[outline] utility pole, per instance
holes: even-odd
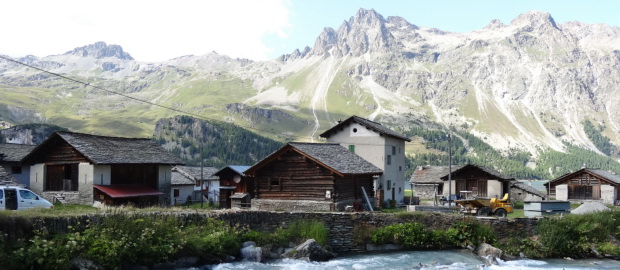
[[[200,142],[200,155],[201,163],[200,161],[201,173],[199,182],[200,188],[201,207],[202,209],[203,207],[204,203],[203,184],[204,186],[203,165],[203,159],[204,161],[203,155],[203,151],[202,142]]]
[[[451,146],[451,131],[448,131],[447,137],[448,141],[449,151],[449,165],[448,184],[449,193],[448,196],[448,206],[451,207],[451,198],[452,200],[451,193],[451,170],[452,160],[451,155],[452,157]]]

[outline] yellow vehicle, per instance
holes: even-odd
[[[494,215],[500,217],[506,217],[508,213],[513,213],[513,205],[509,201],[509,195],[507,192],[502,199],[492,198],[485,198],[477,197],[479,198],[460,200],[456,200],[455,203],[461,207],[461,212],[467,214],[471,214],[481,216],[485,216]]]

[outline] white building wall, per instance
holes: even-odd
[[[93,178],[93,184],[100,185],[111,185],[111,166],[109,165],[98,165],[94,167]]]
[[[170,165],[159,165],[158,168],[158,190],[163,193],[165,194],[160,197],[160,203],[163,204],[167,204],[171,205],[175,202],[171,201],[168,195],[169,194],[171,194],[171,180],[172,166]]]
[[[502,198],[504,194],[504,192],[502,188],[502,184],[500,181],[496,180],[487,180],[487,197],[492,198]]]
[[[89,205],[93,203],[93,175],[95,166],[89,163],[79,163],[78,168],[78,194],[76,194],[78,198],[78,203],[83,204],[89,204]]]
[[[194,186],[196,185],[172,185],[171,187],[170,198],[169,198],[172,205],[181,205],[186,203],[188,198],[188,196],[190,200],[194,200],[193,196],[194,192]],[[179,191],[179,195],[175,197],[174,194],[175,189]]]
[[[42,163],[38,163],[40,164],[35,164],[30,167],[30,189],[34,192],[41,195],[43,191],[44,187],[45,165]]]
[[[615,187],[610,185],[602,185],[600,186],[601,192],[601,198],[604,204],[613,204],[616,200],[616,196]]]
[[[568,185],[564,184],[562,185],[558,185],[555,187],[556,191],[556,200],[560,200],[564,201],[568,200]]]

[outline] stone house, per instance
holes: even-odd
[[[368,198],[373,198],[373,180],[382,174],[382,170],[339,144],[303,143],[290,142],[272,154],[255,164],[244,172],[246,176],[254,178],[254,196],[251,207],[256,210],[318,211],[339,211],[344,210],[346,206],[355,206],[359,209],[366,202],[374,203]]]
[[[95,201],[107,204],[122,204],[149,205],[156,204],[165,205],[170,204],[168,195],[171,187],[171,168],[175,165],[183,164],[181,160],[158,145],[150,139],[112,137],[60,131],[52,134],[23,159],[24,164],[30,164],[30,190],[53,202],[59,200],[69,203],[84,204],[92,205]]]
[[[219,204],[220,208],[249,208],[251,204],[251,200],[254,196],[254,190],[253,179],[246,177],[244,172],[251,167],[250,166],[240,165],[228,165],[213,174],[219,178]]]
[[[213,167],[183,166],[176,166],[172,168],[172,174],[170,201],[174,204],[182,204],[194,202],[201,202],[201,199],[205,202],[217,202],[219,193],[219,178],[213,174],[218,170]],[[201,198],[201,193],[205,197]]]
[[[418,166],[412,173],[412,175],[409,181],[415,196],[419,197],[421,199],[436,199],[435,195],[436,196],[443,196],[444,190],[444,182],[441,178],[449,173],[449,166],[435,166],[426,165],[422,166]],[[452,170],[456,170],[461,166],[452,166]]]
[[[405,143],[412,140],[379,123],[363,118],[356,116],[352,116],[344,121],[339,121],[336,125],[321,134],[320,137],[326,138],[328,143],[339,143],[350,151],[365,159],[383,171],[383,174],[375,180],[373,184],[376,194],[376,198],[379,203],[389,200],[393,200],[403,204],[405,184],[406,180],[404,175],[405,169]]]
[[[516,181],[511,184],[510,193],[510,197],[512,201],[541,201],[546,199],[546,193],[538,190],[529,184],[525,181]]]
[[[471,164],[467,164],[458,168],[451,173],[451,190],[453,194],[463,197],[467,197],[472,196],[477,197],[502,198],[505,193],[510,193],[510,184],[516,180],[514,178],[505,176],[491,169]],[[449,190],[447,187],[448,183],[448,174],[440,178],[444,181],[443,195],[447,198]]]
[[[550,196],[558,200],[572,200],[576,201],[589,200],[599,200],[607,204],[617,204],[620,192],[619,188],[620,182],[620,176],[610,172],[599,169],[583,168],[574,172],[563,175],[551,181],[545,185],[550,185]]]
[[[30,166],[22,162],[23,158],[31,152],[37,145],[16,144],[4,143],[0,143],[0,155],[3,155],[4,157],[0,159],[0,167],[3,167],[4,171],[13,177],[17,183],[25,186],[29,188],[30,182]]]

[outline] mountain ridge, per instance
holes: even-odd
[[[373,10],[361,9],[335,30],[327,26],[316,39],[314,46],[296,50],[269,61],[235,59],[213,52],[198,56],[183,56],[159,63],[137,62],[118,45],[109,45],[100,52],[82,51],[102,45],[77,47],[74,53],[37,58],[32,56],[21,59],[58,73],[74,75],[95,85],[116,89],[133,97],[248,127],[263,126],[261,133],[280,140],[319,140],[316,133],[351,115],[360,115],[398,129],[405,130],[421,125],[445,130],[454,128],[472,134],[505,153],[518,149],[532,153],[535,159],[544,150],[565,151],[567,143],[603,154],[587,135],[583,124],[586,120],[601,128],[601,136],[607,137],[616,148],[620,143],[620,97],[617,93],[620,82],[620,28],[606,25],[572,22],[558,25],[549,13],[533,11],[519,15],[507,25],[495,19],[481,29],[463,34],[415,25],[400,17],[385,17]],[[84,131],[107,132],[106,126],[113,125],[126,134],[147,134],[158,119],[169,117],[174,113],[67,82],[0,60],[0,87],[5,89],[0,119],[7,121],[22,121],[27,115],[35,122],[49,122]],[[617,150],[610,156],[617,157]]]

